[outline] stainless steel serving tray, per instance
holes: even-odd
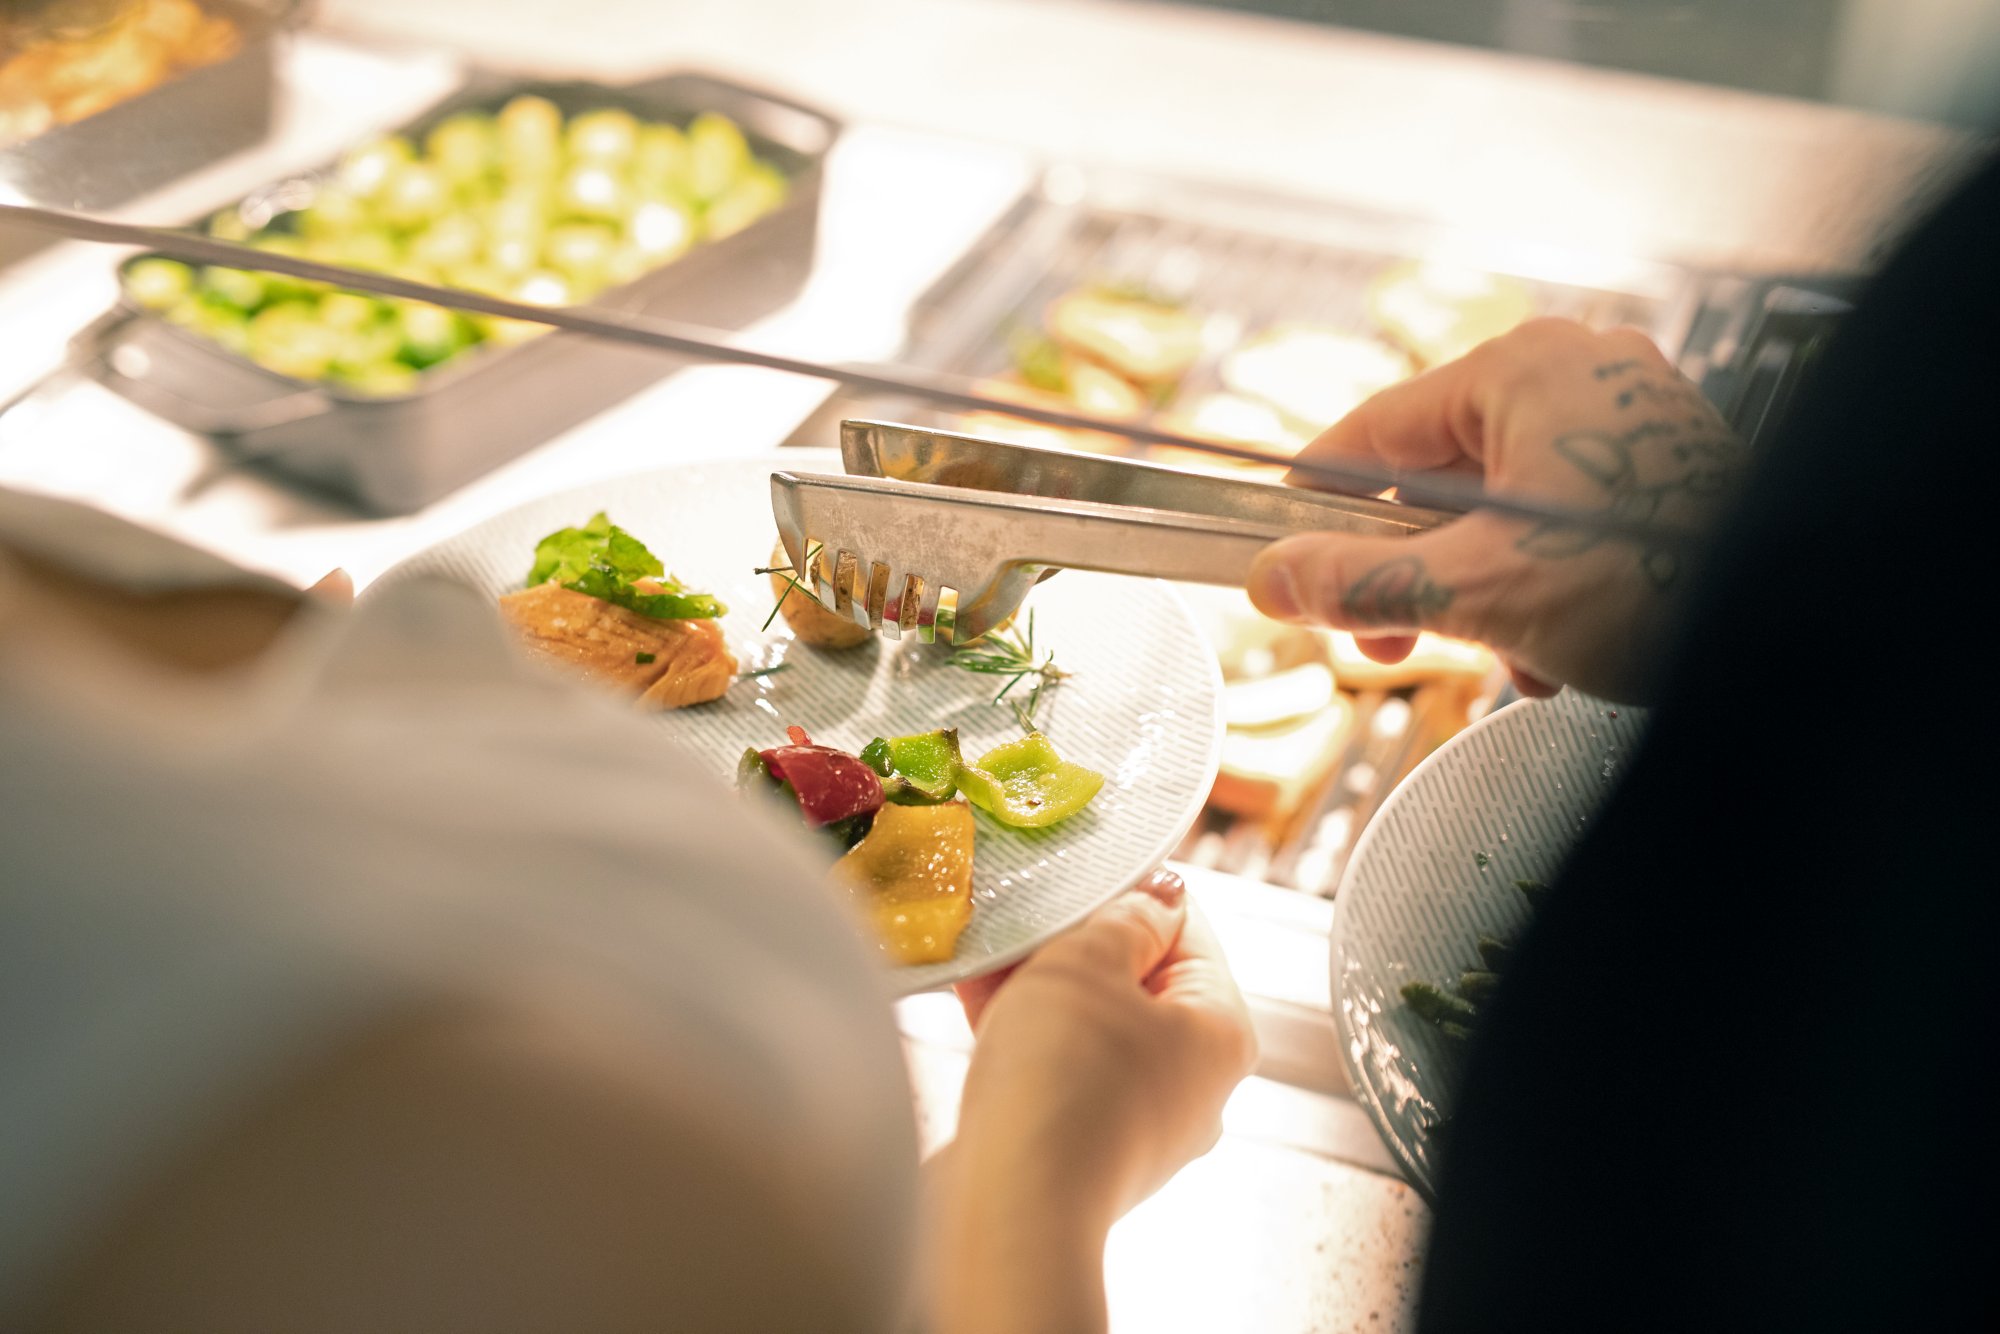
[[[1131,284],[1168,293],[1232,322],[1235,339],[1291,320],[1370,332],[1369,282],[1392,265],[1431,257],[1511,276],[1528,287],[1538,313],[1644,328],[1672,356],[1684,356],[1697,315],[1708,301],[1713,276],[1660,263],[1527,249],[1497,238],[1332,204],[1207,183],[1058,166],[923,297],[912,314],[904,362],[972,383],[1010,369],[1009,331],[1038,327],[1050,302],[1065,291],[1094,282]],[[1355,840],[1385,796],[1441,740],[1464,725],[1469,685],[1448,679],[1414,686],[1349,690],[1352,715],[1340,753],[1286,809],[1262,818],[1210,806],[1175,854],[1178,860],[1330,896]],[[965,430],[960,413],[919,401],[844,392],[833,397],[789,441],[816,445],[835,435],[843,418],[884,418],[947,431]],[[1175,403],[1222,388],[1221,351],[1212,346],[1183,379]]]
[[[269,130],[273,108],[277,40],[292,5],[251,3],[246,0],[201,0],[202,8],[230,17],[242,34],[239,49],[226,59],[176,75],[151,89],[76,122],[54,128],[0,152],[0,185],[36,204],[86,211],[115,207],[159,187],[200,166],[260,142]]]
[[[187,430],[215,437],[238,455],[344,497],[373,513],[410,513],[617,402],[683,364],[670,356],[559,331],[512,347],[474,349],[424,374],[409,395],[368,398],[274,372],[123,301],[81,337],[80,356],[110,388]],[[823,164],[840,127],[827,115],[761,91],[701,74],[679,73],[625,86],[480,78],[399,131],[414,137],[461,109],[493,109],[521,92],[547,97],[567,115],[598,107],[622,107],[645,119],[686,124],[698,111],[719,111],[742,127],[755,153],[783,171],[791,183],[785,204],[751,225],[597,297],[595,304],[726,330],[739,328],[794,300],[810,273],[816,240]],[[261,190],[238,205],[257,212],[277,197],[306,198],[322,172]]]
[[[1573,256],[1409,218],[1236,186],[1058,164],[919,301],[909,320],[910,336],[900,359],[919,368],[978,382],[1010,371],[1009,332],[1039,327],[1049,302],[1071,289],[1101,282],[1159,291],[1219,316],[1234,331],[1219,343],[1225,347],[1263,330],[1293,322],[1368,332],[1375,327],[1365,302],[1371,280],[1395,264],[1432,257],[1509,276],[1528,289],[1537,314],[1567,316],[1600,326],[1629,324],[1646,330],[1671,357],[1681,350],[1704,287],[1703,276],[1667,264],[1598,256]],[[957,431],[961,414],[921,402],[843,393],[828,402],[789,442],[818,443],[834,434],[841,419],[868,416]],[[1161,417],[1223,387],[1218,347],[1212,344],[1181,381]]]

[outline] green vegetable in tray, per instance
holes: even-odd
[[[717,199],[737,181],[754,160],[740,129],[726,117],[710,112],[704,112],[694,117],[687,130],[689,153],[687,184],[695,198],[705,203]]]
[[[495,172],[502,162],[502,150],[497,123],[493,118],[469,112],[462,112],[446,118],[431,129],[424,139],[425,154],[447,181],[461,188],[478,184]]]
[[[640,126],[636,117],[622,109],[604,109],[579,115],[569,122],[566,131],[566,145],[572,158],[603,163],[614,167],[621,166],[633,156]]]
[[[633,180],[642,186],[672,189],[687,181],[691,152],[686,135],[676,126],[664,124],[642,126],[636,135],[630,164]]]
[[[193,290],[194,274],[187,264],[159,257],[137,260],[127,270],[125,276],[126,290],[135,303],[146,309],[160,311],[168,310]]]
[[[727,608],[711,595],[691,592],[666,572],[662,564],[643,543],[599,512],[584,526],[561,529],[544,537],[537,545],[534,564],[525,582],[530,587],[553,581],[562,586],[655,619],[704,619],[723,615]],[[640,580],[647,581],[647,589],[637,586]]]
[[[1019,827],[1040,827],[1058,822],[1078,812],[1096,796],[1105,781],[1103,775],[1062,758],[1044,735],[1034,733],[990,750],[971,765],[960,764],[956,776],[957,786],[972,802],[1004,823]]]
[[[767,164],[753,163],[722,193],[709,203],[703,220],[710,239],[719,239],[734,234],[781,205],[787,192],[787,185],[783,176]]]
[[[273,251],[547,306],[582,302],[675,259],[701,240],[729,236],[781,205],[789,185],[777,168],[756,158],[738,126],[721,115],[702,113],[686,127],[645,123],[623,108],[598,108],[568,118],[548,99],[523,94],[490,115],[467,110],[441,120],[417,144],[402,136],[383,137],[347,152],[307,206],[257,229],[236,209],[217,214],[206,226],[211,235]],[[284,375],[331,381],[356,392],[409,392],[418,373],[487,343],[510,346],[546,331],[530,322],[462,317],[439,309],[342,292],[288,277],[216,268],[195,269],[158,257],[143,257],[125,266],[123,282],[131,301]],[[325,338],[302,330],[317,321],[342,336],[370,330],[366,338]],[[295,303],[306,308],[258,325],[267,311]],[[373,334],[379,326],[397,332],[395,340]]]

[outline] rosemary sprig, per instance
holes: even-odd
[[[796,590],[811,600],[817,601],[817,594],[800,581],[797,571],[790,565],[754,568],[753,573],[760,575],[783,574],[786,578],[787,586],[781,593],[760,630],[767,630],[777,617],[786,599]],[[811,569],[821,550],[821,544],[809,546],[805,560],[806,569]]]
[[[1058,683],[1071,674],[1055,666],[1052,652],[1041,654],[1036,647],[1034,635],[1034,612],[1030,610],[1024,631],[995,631],[973,644],[957,650],[949,660],[950,665],[974,673],[1008,676],[1008,681],[993,698],[993,703],[1007,702],[1026,733],[1035,731],[1034,720],[1045,689]],[[1024,700],[1006,698],[1022,681],[1032,679],[1032,684]]]

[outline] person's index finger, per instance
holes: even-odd
[[[1479,458],[1480,432],[1467,358],[1441,366],[1376,393],[1314,439],[1296,457],[1301,461],[1356,459],[1380,463],[1399,470],[1416,471],[1447,468],[1463,460]],[[1314,485],[1312,473],[1298,470],[1290,479],[1295,485]]]

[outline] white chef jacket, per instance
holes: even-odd
[[[678,1070],[814,1205],[851,1300],[893,1324],[910,1230],[916,1156],[913,1117],[885,987],[798,833],[777,827],[624,707],[516,661],[492,606],[462,586],[423,581],[388,589],[353,613],[312,612],[254,667],[218,682],[156,674],[95,641],[33,642],[5,629],[16,572],[0,562],[0,1322],[160,1164],[288,1077],[402,1006],[485,995],[514,978],[567,978],[644,1016],[667,1068]],[[0,491],[0,539],[106,579],[159,588],[246,578],[199,552],[78,506]]]

